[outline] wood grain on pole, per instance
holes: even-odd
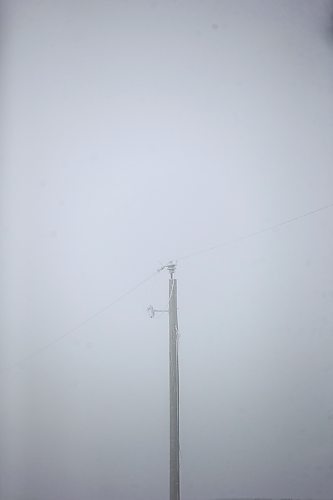
[[[178,352],[178,328],[177,305],[177,280],[172,277],[169,281],[169,377],[170,399],[170,500],[180,500],[180,478],[179,455],[179,375]]]

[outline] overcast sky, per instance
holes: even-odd
[[[1,303],[0,500],[166,500],[168,496],[168,331],[167,314],[150,320],[145,309],[150,304],[163,309],[168,299],[168,277],[165,271],[48,349],[38,351],[110,303],[170,259],[178,259],[181,392],[181,487],[183,500],[209,500],[225,497],[265,497],[332,498],[333,494],[333,209],[322,211],[272,231],[186,259],[180,257],[268,227],[333,202],[333,61],[332,2],[325,0],[118,1],[114,0],[2,0],[2,73],[1,256],[2,298]]]

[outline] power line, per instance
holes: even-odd
[[[111,302],[83,320],[74,327],[35,350],[22,358],[13,365],[13,367],[17,367],[26,362],[34,358],[64,339],[77,331],[88,323],[102,314],[124,298],[131,294],[144,284],[150,280],[167,266],[163,266],[120,295]],[[293,223],[299,220],[326,210],[333,208],[333,203],[332,203],[283,221],[260,230],[238,237],[229,240],[182,256],[177,259],[178,262],[222,248],[251,238],[279,228],[280,227]]]
[[[242,236],[236,237],[232,239],[222,242],[213,246],[204,248],[200,250],[195,251],[188,254],[184,255],[177,259],[178,262],[203,254],[213,251],[217,249],[231,245],[274,230],[286,225],[291,224],[302,219],[316,214],[323,211],[333,208],[333,203],[320,207],[311,211],[306,212],[302,214],[267,227],[257,231],[252,232]]]
[[[161,270],[157,270],[138,283],[134,286],[127,290],[116,298],[111,302],[105,306],[89,316],[72,328],[68,330],[60,336],[59,336],[28,354],[15,363],[12,367],[14,368],[19,366],[24,363],[34,358],[61,341],[75,332],[102,314],[124,298],[131,294],[144,284],[149,281],[158,274]]]

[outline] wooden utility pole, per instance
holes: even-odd
[[[168,310],[169,314],[169,379],[170,401],[170,500],[180,500],[180,469],[179,460],[180,456],[179,433],[179,373],[178,350],[178,327],[177,304],[177,281],[174,277],[176,266],[174,263],[170,263],[166,266],[170,274],[169,285],[169,306]]]
[[[151,318],[154,318],[156,312],[159,313],[168,312],[169,318],[169,382],[170,404],[170,454],[169,477],[170,484],[169,489],[170,500],[180,500],[180,456],[179,433],[179,373],[178,350],[178,326],[177,303],[177,281],[174,277],[176,266],[174,262],[170,262],[162,267],[157,271],[161,271],[167,267],[170,274],[169,285],[169,294],[168,309],[155,309],[151,304],[147,309]]]

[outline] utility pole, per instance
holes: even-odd
[[[174,277],[176,266],[174,262],[170,262],[159,270],[167,268],[170,274],[169,283],[169,301],[167,310],[162,310],[154,309],[152,305],[147,308],[151,318],[153,318],[156,312],[168,312],[169,318],[169,384],[170,418],[170,446],[169,451],[170,455],[169,472],[169,500],[180,500],[180,456],[179,433],[179,373],[178,350],[178,325],[177,302],[177,281]]]
[[[179,373],[178,350],[178,326],[177,303],[177,281],[174,277],[176,266],[174,263],[170,263],[166,266],[170,274],[169,285],[169,380],[170,402],[170,500],[180,500],[180,483],[179,452],[180,448],[179,443]]]

